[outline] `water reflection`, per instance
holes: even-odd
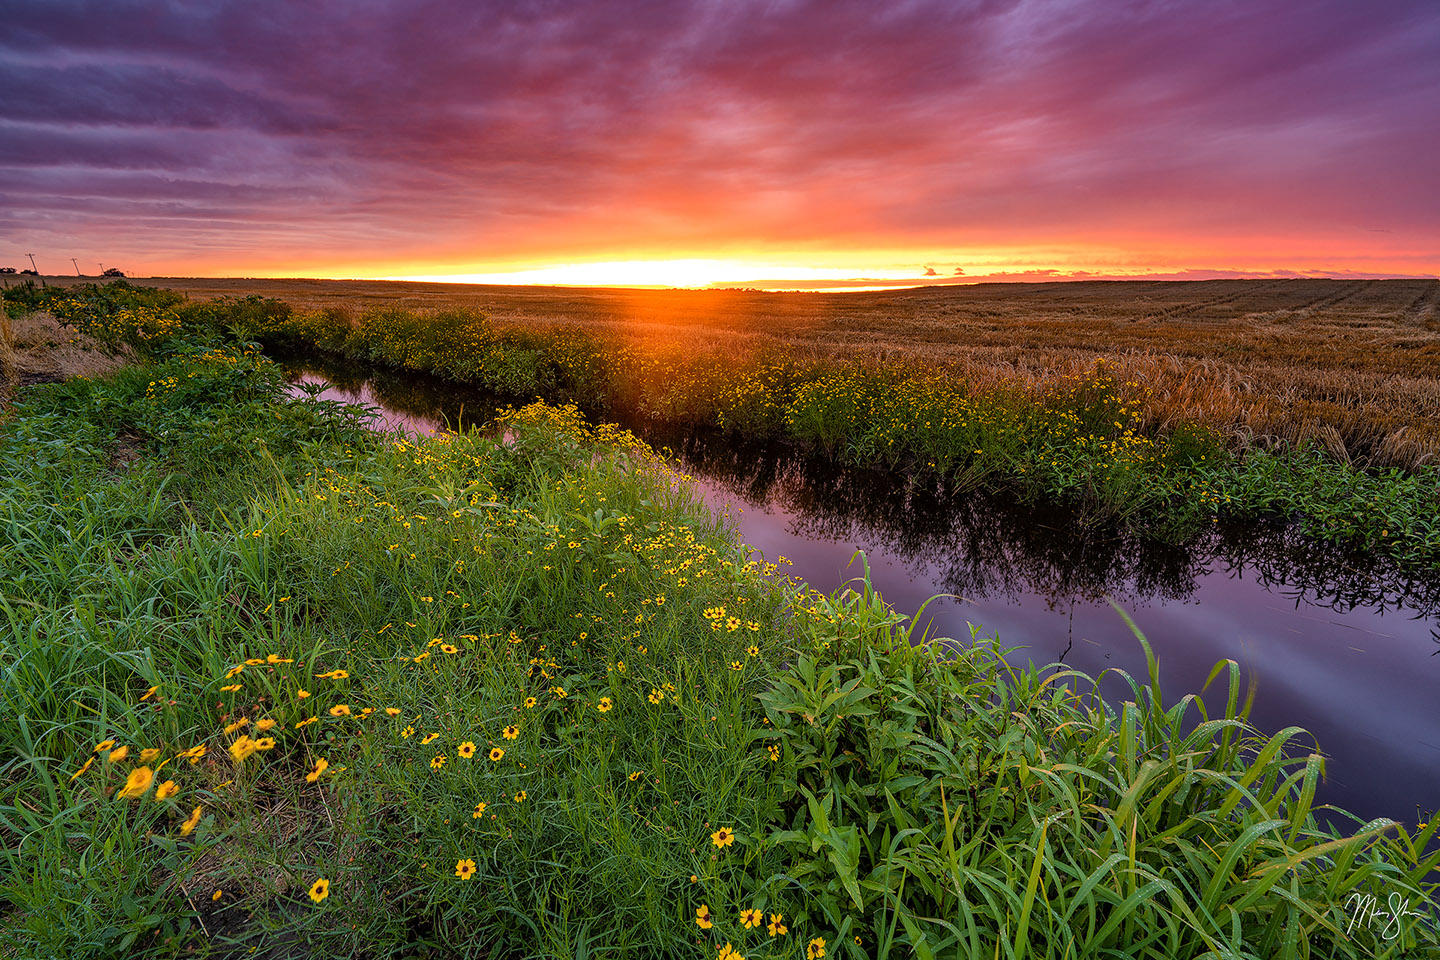
[[[1285,523],[1218,524],[1187,544],[1176,545],[1077,524],[1064,509],[997,496],[951,494],[943,488],[876,471],[842,469],[782,445],[743,442],[713,432],[672,433],[634,422],[628,424],[655,446],[670,448],[713,508],[732,512],[743,540],[773,559],[782,554],[795,562],[794,573],[821,590],[834,590],[859,571],[849,564],[856,549],[865,549],[875,584],[897,609],[912,612],[937,593],[964,599],[936,601],[926,612],[937,635],[967,638],[971,622],[1021,650],[1018,660],[1062,661],[1093,676],[1113,666],[1144,676],[1141,648],[1106,599],[1112,598],[1133,615],[1160,657],[1163,689],[1174,692],[1199,691],[1216,659],[1233,658],[1260,687],[1252,719],[1264,731],[1297,724],[1310,730],[1331,761],[1319,798],[1365,817],[1386,816],[1409,821],[1440,804],[1440,713],[1433,706],[1440,664],[1440,577],[1427,577],[1305,538]],[[381,405],[388,423],[418,432],[485,421],[503,401],[493,395],[423,377],[328,365],[323,369],[294,367],[294,377],[330,383],[326,396]]]

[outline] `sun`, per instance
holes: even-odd
[[[855,269],[808,267],[782,263],[696,258],[683,259],[627,260],[558,264],[506,271],[462,274],[386,276],[373,279],[461,283],[672,288],[700,288],[719,285],[740,285],[760,281],[810,281],[843,280],[856,275]],[[867,270],[867,275],[880,276]]]

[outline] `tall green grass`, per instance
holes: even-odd
[[[868,586],[819,596],[737,546],[731,533],[632,435],[587,424],[575,409],[535,404],[507,415],[497,431],[418,440],[366,433],[352,412],[284,397],[273,366],[243,349],[175,343],[152,364],[32,392],[2,426],[0,465],[9,481],[0,500],[0,840],[0,906],[21,956],[231,955],[251,950],[378,956],[701,956],[726,946],[746,957],[1328,957],[1417,957],[1437,949],[1434,825],[1361,824],[1344,836],[1318,824],[1311,806],[1323,763],[1294,728],[1270,736],[1250,728],[1233,664],[1218,665],[1219,708],[1192,696],[1163,702],[1155,660],[1119,703],[1101,702],[1090,679],[1059,668],[1014,668],[993,638],[922,638]],[[1351,920],[1357,893],[1411,904],[1395,931]]]

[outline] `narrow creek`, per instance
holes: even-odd
[[[1223,524],[1185,545],[1168,545],[1081,528],[1067,511],[990,496],[918,489],[893,474],[837,467],[781,445],[739,441],[718,433],[669,433],[643,423],[623,423],[655,447],[669,448],[711,509],[731,515],[743,541],[769,559],[788,558],[791,574],[828,593],[862,573],[855,552],[864,550],[874,585],[895,609],[911,614],[935,594],[955,595],[932,602],[925,612],[934,636],[969,639],[972,624],[1014,651],[1011,662],[1062,663],[1092,676],[1118,667],[1145,681],[1144,652],[1107,597],[1129,612],[1157,655],[1167,705],[1201,688],[1216,661],[1229,658],[1240,664],[1243,684],[1257,684],[1251,723],[1268,734],[1296,724],[1313,734],[1292,744],[1292,751],[1320,750],[1327,758],[1327,776],[1316,798],[1366,819],[1383,816],[1413,824],[1440,805],[1440,573],[1423,576],[1302,538],[1284,524]],[[283,361],[294,390],[318,389],[320,398],[373,405],[381,414],[375,426],[423,434],[488,419],[503,401],[488,393],[422,376],[338,366],[308,358]],[[1224,709],[1223,678],[1204,695],[1212,715]],[[1115,699],[1128,689],[1112,676],[1101,691]]]

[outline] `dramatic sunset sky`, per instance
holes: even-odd
[[[1440,9],[1438,0],[935,0],[711,0],[707,2],[410,0],[2,0],[0,21],[0,264],[63,273],[114,265],[134,276],[472,277],[505,281],[694,284],[1044,276],[1440,275]]]

